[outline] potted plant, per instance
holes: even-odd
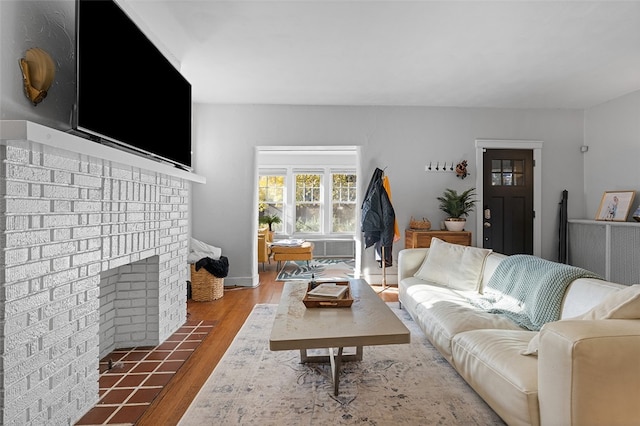
[[[447,188],[443,193],[443,195],[437,198],[440,202],[439,208],[448,215],[447,219],[445,221],[446,228],[450,231],[462,231],[466,223],[466,218],[473,209],[477,200],[473,199],[475,195],[475,188],[471,188],[461,193],[459,193],[455,190]]]
[[[281,218],[276,214],[266,214],[259,217],[259,223],[262,224],[267,224],[269,229],[269,231],[271,238],[271,242],[273,239],[273,232],[272,225],[281,223]]]

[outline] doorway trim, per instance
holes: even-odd
[[[487,139],[475,139],[476,155],[476,166],[477,170],[476,179],[476,193],[479,200],[483,200],[483,155],[486,149],[525,149],[533,151],[534,169],[534,189],[533,202],[534,206],[533,233],[533,255],[541,257],[542,236],[542,226],[541,222],[542,218],[541,197],[542,167],[542,152],[543,142],[534,140],[509,140]],[[483,214],[480,210],[476,216],[476,232],[477,238],[481,239],[483,234]],[[481,247],[481,241],[475,242]]]
[[[299,168],[325,167],[327,162],[326,158],[321,158],[323,154],[332,154],[344,159],[346,155],[355,154],[354,162],[340,162],[336,160],[336,164],[331,164],[337,168],[344,166],[350,168],[355,167],[358,182],[362,179],[361,145],[256,145],[254,149],[254,181],[253,206],[254,216],[253,235],[257,235],[259,225],[258,220],[259,191],[258,180],[261,168],[272,168],[276,169],[283,168],[283,164],[294,164]],[[361,235],[359,228],[361,218],[362,192],[362,188],[367,182],[356,184],[356,227],[353,238],[355,242],[355,275],[357,279],[361,277],[362,250]],[[253,251],[256,261],[253,262],[253,287],[259,286],[259,264],[257,260],[257,238],[253,238]],[[284,161],[278,160],[278,162],[261,161],[261,153],[275,153],[279,156],[293,156],[293,160],[289,159]],[[343,236],[345,242],[351,239],[347,236]],[[323,236],[331,239],[331,236]]]

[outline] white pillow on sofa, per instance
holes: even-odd
[[[636,284],[609,294],[597,305],[582,315],[568,319],[571,320],[593,320],[616,319],[640,319],[640,285]],[[522,355],[537,355],[539,343],[539,332],[530,341],[526,350],[521,352]]]
[[[606,319],[640,319],[640,283],[608,294],[600,303],[584,314],[573,319],[597,320]]]
[[[420,267],[414,276],[421,279],[460,290],[469,290],[478,291],[486,258],[493,250],[449,243],[437,238],[432,238],[428,254]]]

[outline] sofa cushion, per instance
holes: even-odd
[[[610,294],[605,297],[600,303],[584,314],[573,318],[573,320],[593,320],[616,319],[640,319],[640,285],[636,284]],[[536,334],[529,343],[526,350],[522,351],[521,355],[537,355],[539,343],[539,333]]]
[[[437,238],[432,238],[429,252],[421,266],[414,276],[423,280],[461,290],[479,290],[482,273],[486,257],[491,253],[491,249],[486,249],[449,243]]]
[[[451,339],[457,334],[464,331],[479,329],[498,329],[521,330],[514,322],[503,316],[488,313],[474,307],[469,300],[479,296],[475,291],[461,291],[435,284],[429,284],[414,277],[403,279],[399,284],[402,293],[401,298],[402,303],[411,314],[413,318],[424,331],[431,342],[450,363],[451,359]]]
[[[407,277],[398,283],[399,296],[399,300],[406,309],[410,312],[416,312],[417,306],[426,301],[432,301],[441,298],[451,298],[453,293],[450,288],[433,283],[428,283],[419,278],[413,277]]]
[[[539,425],[538,382],[537,359],[518,355],[535,332],[519,330],[475,330],[457,334],[453,339],[452,346],[454,366],[459,373],[469,384],[496,412],[508,425]]]
[[[560,319],[568,319],[577,317],[584,314],[597,305],[608,295],[626,288],[628,286],[599,279],[587,278],[579,278],[571,283],[564,296],[562,311]]]

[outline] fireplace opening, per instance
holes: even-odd
[[[154,346],[159,344],[159,255],[151,257],[111,269],[100,273],[99,299],[100,303],[99,344],[100,359],[114,350],[139,346]]]

